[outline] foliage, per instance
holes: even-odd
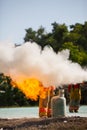
[[[71,42],[65,42],[62,47],[61,49],[69,49],[70,51],[70,58],[73,62],[77,62],[78,63],[82,66],[85,66],[87,63],[87,52],[86,52],[78,46],[75,45]]]
[[[74,25],[70,25],[70,28],[69,28],[64,24],[59,24],[55,22],[51,24],[53,28],[52,27],[52,32],[46,33],[44,28],[42,26],[36,31],[35,32],[32,28],[26,29],[26,34],[24,39],[25,43],[27,41],[33,41],[37,43],[37,44],[41,46],[42,50],[45,46],[51,46],[55,52],[59,52],[58,51],[63,49],[65,48],[70,49],[70,58],[73,62],[77,62],[78,63],[82,66],[86,66],[87,64],[87,22],[84,22],[84,24],[77,23]]]
[[[69,38],[71,37],[73,39],[71,41],[75,43],[75,44],[80,46],[81,47],[86,51],[87,51],[87,22],[83,23],[85,24],[76,23],[75,25],[71,25],[70,27],[71,29]],[[68,40],[69,40],[69,39],[68,39]]]
[[[42,49],[46,46],[51,46],[55,52],[56,53],[61,50],[65,49],[69,49],[70,51],[70,55],[69,59],[73,61],[71,62],[76,62],[80,64],[83,67],[87,66],[87,22],[84,22],[84,24],[77,23],[74,25],[70,25],[70,28],[68,27],[64,24],[59,24],[55,22],[51,24],[52,26],[52,31],[48,33],[45,30],[43,26],[39,27],[36,31],[31,28],[25,29],[26,33],[24,39],[25,42],[29,41],[34,42],[35,42],[39,45],[40,45]],[[37,102],[31,101],[32,100],[26,98],[24,94],[16,87],[13,87],[11,83],[12,79],[8,76],[3,75],[5,74],[0,74],[0,106],[15,106],[32,105],[36,105],[38,104],[38,100]],[[83,101],[82,99],[81,103],[87,104],[87,99],[85,102],[86,96],[85,91],[83,91],[84,95],[83,96]]]

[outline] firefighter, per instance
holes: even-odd
[[[39,99],[39,117],[47,117],[47,88],[43,88],[43,91],[40,93],[44,93],[44,96],[40,96]]]
[[[51,117],[51,99],[54,95],[54,87],[52,86],[51,85],[48,89],[47,104],[47,117]]]
[[[80,104],[81,96],[81,88],[79,83],[75,84],[72,84],[68,86],[68,88],[70,99],[69,108],[69,112],[78,112]]]
[[[51,87],[48,87],[43,89],[43,93],[45,93],[45,96],[44,97],[40,97],[39,100],[39,116],[42,117],[51,117],[51,99],[53,96],[53,87],[49,86]]]

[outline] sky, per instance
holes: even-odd
[[[87,0],[0,0],[0,42],[7,41],[19,44],[21,44],[25,41],[23,40],[24,38],[26,33],[25,29],[27,29],[31,27],[33,30],[37,30],[40,26],[43,26],[45,28],[46,32],[50,32],[52,29],[52,23],[56,22],[60,24],[66,23],[65,24],[68,26],[76,23],[80,23],[84,24],[85,21],[87,21]]]

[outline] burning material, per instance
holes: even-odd
[[[37,100],[38,96],[43,97],[45,97],[45,93],[43,89],[44,87],[55,86],[59,86],[63,84],[80,83],[84,81],[87,81],[87,70],[82,69],[80,65],[76,63],[71,63],[73,62],[69,60],[69,50],[64,50],[58,53],[55,53],[51,47],[45,47],[42,51],[41,48],[35,43],[28,42],[18,47],[15,47],[15,45],[11,43],[0,43],[0,72],[4,73],[5,75],[9,75],[17,85],[25,94],[28,98],[30,98],[34,100]],[[41,84],[42,82],[42,86]]]
[[[13,82],[12,81],[12,85],[17,87],[25,94],[27,98],[29,98],[33,100],[38,100],[38,97],[45,98],[46,96],[45,92],[44,91],[44,87],[41,82],[40,82],[36,79],[32,78],[28,79],[30,78],[22,80],[19,81]]]
[[[71,63],[73,62],[69,60],[69,50],[64,50],[58,53],[55,53],[51,47],[45,47],[42,51],[41,48],[35,43],[28,42],[20,46],[16,47],[15,46],[14,44],[10,44],[0,43],[0,72],[4,73],[5,75],[9,75],[15,83],[14,84],[25,94],[27,98],[29,98],[33,100],[37,100],[39,96],[40,100],[39,108],[40,106],[39,113],[40,117],[45,115],[46,116],[51,116],[51,98],[53,95],[53,90],[52,92],[50,88],[49,90],[49,86],[59,86],[65,84],[69,84],[74,83],[72,84],[79,83],[80,83],[84,81],[87,81],[87,69],[82,69],[80,65],[76,63]]]
[[[55,53],[51,47],[45,47],[42,51],[41,48],[35,43],[28,42],[18,47],[15,47],[15,45],[11,43],[10,44],[0,43],[0,72],[10,75],[11,77],[14,81],[18,79],[19,79],[20,76],[23,75],[28,78],[30,78],[34,77],[34,78],[39,80],[45,87],[52,86],[58,86],[62,84],[80,83],[84,81],[87,81],[87,70],[82,69],[80,65],[76,63],[71,63],[73,62],[69,60],[69,50],[64,50],[58,53]]]

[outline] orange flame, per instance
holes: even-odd
[[[17,87],[25,94],[27,98],[29,98],[33,100],[37,100],[39,98],[37,97],[45,98],[46,96],[46,91],[47,91],[45,87],[43,86],[41,82],[36,79],[32,78],[27,78],[25,79],[23,81],[23,79],[20,81],[17,80],[16,82],[12,82],[12,85]]]

